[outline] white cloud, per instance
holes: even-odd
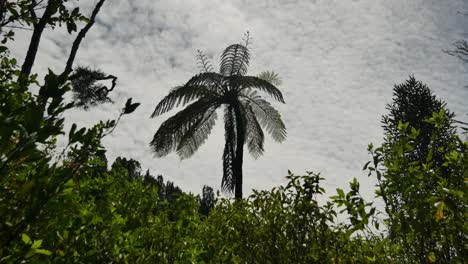
[[[282,144],[267,142],[265,155],[254,162],[249,156],[244,163],[244,192],[249,193],[251,188],[266,189],[281,184],[288,169],[300,173],[306,170],[321,171],[327,182],[327,189],[333,193],[335,187],[344,188],[352,177],[359,177],[367,195],[372,196],[372,183],[361,170],[363,164],[370,158],[365,151],[369,142],[379,143],[382,136],[379,119],[385,112],[385,104],[390,102],[393,84],[402,82],[411,74],[429,85],[436,94],[447,102],[449,108],[460,116],[467,113],[468,90],[462,87],[468,83],[467,68],[454,58],[441,52],[466,33],[467,17],[456,13],[468,9],[464,0],[431,1],[425,0],[299,1],[265,0],[250,1],[182,0],[163,1],[145,0],[136,1],[119,0],[107,2],[99,15],[99,22],[92,29],[82,45],[77,58],[76,64],[95,66],[120,77],[113,98],[117,104],[102,106],[88,112],[73,111],[68,121],[88,126],[102,119],[115,117],[126,98],[132,97],[143,105],[132,115],[124,118],[112,136],[105,139],[110,160],[123,156],[137,159],[154,174],[160,173],[186,190],[199,193],[204,183],[218,189],[221,181],[221,156],[223,148],[223,128],[220,122],[207,142],[191,159],[182,161],[174,154],[162,159],[153,158],[148,145],[159,124],[171,115],[148,119],[154,106],[174,86],[185,82],[198,71],[195,58],[197,49],[203,49],[212,59],[216,69],[220,52],[228,45],[240,41],[245,31],[250,30],[253,36],[251,73],[267,70],[274,70],[280,73],[284,81],[282,87],[287,105],[274,104],[282,113],[288,129],[288,140]],[[67,52],[63,47],[68,47],[73,38],[62,31],[48,32],[41,45],[34,71],[43,72],[47,67],[62,70]],[[21,59],[27,43],[20,36],[15,49]],[[89,8],[94,1],[84,2]]]

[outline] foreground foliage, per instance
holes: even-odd
[[[1,241],[0,262],[7,263],[111,263],[291,263],[373,263],[463,262],[462,256],[466,255],[466,172],[467,160],[466,145],[455,135],[444,151],[442,167],[434,169],[432,157],[428,155],[422,162],[406,161],[409,156],[401,154],[412,150],[418,131],[414,129],[408,134],[409,125],[400,123],[400,135],[407,135],[387,146],[370,150],[375,158],[367,168],[379,178],[378,194],[386,199],[397,193],[402,206],[396,210],[387,201],[385,211],[381,213],[359,195],[359,182],[352,180],[348,194],[339,189],[328,200],[320,183],[324,179],[312,172],[300,177],[289,172],[287,185],[267,191],[256,191],[247,200],[236,201],[220,199],[215,203],[212,193],[205,195],[210,201],[179,191],[171,184],[162,185],[162,178],[155,179],[148,174],[141,176],[138,162],[120,158],[108,169],[101,140],[116,127],[116,121],[100,122],[92,128],[78,128],[74,124],[68,134],[69,142],[65,152],[56,150],[55,137],[63,133],[63,112],[74,105],[64,103],[63,95],[69,90],[66,80],[50,72],[42,84],[38,95],[33,95],[10,79],[14,74],[14,61],[4,59],[2,64],[1,103],[1,136],[0,233]],[[444,111],[435,114],[428,120],[437,130],[444,121]],[[139,106],[128,101],[121,114],[130,114]],[[396,176],[405,174],[404,182]]]

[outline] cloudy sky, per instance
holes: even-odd
[[[155,106],[172,87],[182,84],[199,72],[195,58],[197,49],[201,49],[218,65],[220,53],[227,45],[240,42],[245,32],[249,30],[253,38],[251,67],[249,73],[253,75],[265,70],[274,70],[280,74],[284,82],[280,88],[284,93],[286,105],[273,103],[282,114],[288,130],[288,138],[282,145],[267,140],[265,155],[256,160],[248,156],[244,162],[244,193],[249,194],[253,189],[269,189],[283,183],[288,169],[299,174],[307,170],[321,172],[326,181],[326,187],[331,193],[336,187],[344,188],[353,177],[359,178],[365,195],[372,196],[373,182],[361,168],[370,158],[365,147],[371,142],[379,144],[383,136],[379,121],[385,112],[385,104],[391,101],[393,85],[404,81],[411,74],[428,85],[438,97],[446,101],[450,109],[463,119],[468,111],[468,66],[441,51],[450,48],[454,41],[468,36],[468,16],[459,13],[468,13],[468,1],[464,0],[334,0],[232,0],[227,1],[209,0],[137,0],[108,0],[99,14],[98,22],[88,34],[79,51],[76,64],[97,67],[108,73],[118,76],[118,85],[111,97],[117,104],[101,106],[88,111],[74,111],[68,114],[68,127],[74,122],[87,127],[103,119],[115,118],[128,96],[143,105],[133,114],[125,117],[113,134],[104,140],[110,162],[119,156],[136,159],[154,175],[161,174],[187,191],[199,193],[204,184],[220,189],[222,170],[221,158],[224,145],[223,125],[221,119],[206,143],[191,159],[181,161],[175,154],[157,160],[152,154],[148,145],[161,122],[176,112],[171,112],[155,119],[148,118]],[[33,71],[42,73],[48,68],[57,71],[62,71],[73,37],[64,32],[47,30],[44,35]],[[18,37],[13,50],[21,62],[28,43],[28,32],[23,32]],[[88,14],[96,0],[79,1]]]

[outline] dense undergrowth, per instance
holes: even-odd
[[[455,133],[451,133],[451,143],[436,151],[444,151],[443,163],[437,168],[430,154],[421,162],[409,162],[408,158],[419,136],[417,131],[400,122],[399,131],[407,136],[380,148],[369,148],[374,158],[366,168],[379,179],[377,194],[386,200],[386,206],[382,213],[359,196],[359,182],[351,181],[349,194],[339,190],[327,200],[320,183],[322,179],[319,174],[309,173],[303,176],[288,174],[288,184],[268,191],[255,191],[253,195],[242,201],[210,198],[208,209],[200,210],[206,200],[173,188],[168,192],[165,184],[149,175],[129,175],[129,169],[121,159],[108,168],[101,139],[117,125],[115,121],[100,122],[92,128],[78,128],[74,125],[68,133],[69,144],[65,153],[56,149],[56,137],[63,134],[63,112],[74,105],[64,103],[63,95],[69,90],[66,79],[49,72],[36,96],[12,80],[15,75],[14,61],[4,58],[2,62],[2,80],[0,88],[1,159],[0,212],[1,262],[10,263],[26,262],[37,263],[229,263],[372,263],[462,262],[462,256],[466,256],[466,167],[467,163],[466,146]],[[440,111],[426,121],[432,122],[435,132],[444,119],[444,112]],[[336,216],[342,213],[348,218],[341,222]],[[318,203],[319,196],[328,201],[323,204]],[[132,112],[125,108],[121,111],[125,115]]]

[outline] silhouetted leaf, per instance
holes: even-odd
[[[132,98],[129,98],[126,103],[125,106],[123,113],[125,114],[129,114],[135,111],[136,109],[140,104],[141,103],[132,103]]]

